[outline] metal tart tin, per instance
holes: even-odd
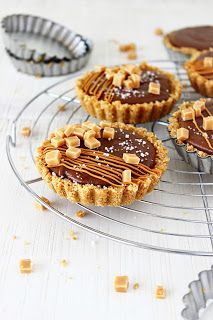
[[[178,153],[185,161],[187,163],[197,170],[197,171],[204,172],[209,174],[213,174],[213,157],[209,155],[209,156],[204,157],[200,157],[197,153],[196,151],[190,151],[192,152],[186,150],[186,144],[178,144],[176,139],[175,138],[171,138],[171,140],[175,148]]]
[[[2,32],[6,50],[15,66],[21,71],[30,74],[39,74],[42,76],[56,76],[74,72],[82,68],[87,62],[92,50],[92,44],[90,40],[76,33],[61,25],[47,19],[29,15],[24,15],[23,14],[6,16],[2,21]]]
[[[185,308],[183,309],[181,314],[184,319],[187,320],[199,320],[200,318],[200,314],[202,309],[206,309],[208,304],[208,301],[213,299],[213,267],[212,265],[211,270],[207,270],[203,271],[198,274],[198,280],[194,281],[191,282],[188,287],[189,287],[190,291],[183,297],[183,303],[185,304]]]

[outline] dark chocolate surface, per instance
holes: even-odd
[[[123,157],[123,153],[134,153],[140,158],[140,162],[152,169],[155,165],[155,147],[146,139],[132,132],[120,129],[115,129],[115,136],[113,140],[111,140],[100,138],[101,146],[95,150],[104,152],[106,155],[106,160],[108,155],[108,154],[112,154],[121,158]],[[62,176],[74,182],[81,184],[91,184],[96,185],[107,186],[107,183],[97,177],[93,177],[88,175],[84,172],[75,171],[61,166],[62,167],[51,168],[49,169],[53,172],[58,176]],[[82,148],[86,148],[82,141],[81,146]],[[102,164],[102,165],[104,169],[104,165]]]
[[[180,48],[182,47],[193,48],[201,51],[213,47],[213,26],[196,26],[198,27],[193,27],[185,28],[174,31],[169,34],[168,35],[169,39],[173,46]]]

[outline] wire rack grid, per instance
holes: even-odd
[[[137,247],[167,252],[200,256],[213,256],[213,220],[211,216],[213,208],[212,176],[200,172],[196,172],[183,161],[175,151],[167,133],[167,117],[154,123],[144,125],[150,130],[154,131],[163,141],[170,153],[170,163],[167,171],[162,178],[160,183],[153,192],[144,199],[136,202],[130,206],[122,206],[117,208],[107,207],[109,208],[88,207],[79,204],[77,205],[91,213],[80,221],[74,216],[75,205],[55,195],[53,205],[46,204],[39,195],[46,195],[49,191],[39,175],[35,166],[36,147],[56,128],[71,122],[85,121],[91,118],[82,109],[75,95],[74,85],[79,73],[60,81],[39,93],[24,106],[11,124],[11,129],[7,137],[6,149],[9,162],[18,180],[35,199],[54,213],[68,222],[100,236]],[[150,63],[175,74],[183,84],[183,93],[179,103],[183,100],[194,100],[200,97],[190,86],[187,75],[179,61],[166,60],[150,61]],[[27,142],[18,132],[26,122],[32,127],[32,133]],[[60,111],[60,105],[64,106],[65,111]]]

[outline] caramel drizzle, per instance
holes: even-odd
[[[200,74],[202,76],[209,80],[212,80],[213,78],[213,68],[209,67],[209,68],[204,67],[203,62],[204,61],[197,61],[194,66],[194,70]]]
[[[196,122],[195,112],[193,108],[191,108],[192,114],[192,119],[194,124],[196,128],[201,134],[206,141],[209,147],[209,148],[213,150],[213,146],[211,144],[206,132],[202,131],[198,125],[197,120]],[[205,105],[205,109],[210,116],[211,114],[211,113]],[[202,118],[204,118],[204,115],[201,113]]]
[[[58,148],[62,155],[62,159],[59,165],[53,167],[58,167],[63,166],[74,171],[86,173],[88,175],[99,179],[113,186],[121,186],[122,182],[122,172],[126,169],[130,169],[133,177],[132,182],[135,182],[146,179],[148,175],[160,173],[158,169],[151,169],[145,165],[141,163],[137,165],[128,164],[124,162],[122,158],[110,154],[106,157],[103,152],[87,149],[81,148],[81,154],[79,158],[75,159],[71,159],[66,156],[66,149],[68,148],[62,146]],[[51,145],[44,148],[44,154],[50,151],[56,149]],[[101,165],[97,164],[100,163]],[[52,167],[48,166],[50,168]]]
[[[112,79],[106,79],[104,72],[105,71],[99,71],[101,72],[96,72],[88,75],[83,84],[83,89],[87,94],[96,96],[98,100],[105,92],[104,100],[109,101],[107,102],[112,102],[113,96],[114,87],[112,83]]]

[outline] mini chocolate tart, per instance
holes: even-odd
[[[38,155],[36,159],[36,163],[42,177],[55,192],[62,197],[66,198],[72,202],[77,202],[86,205],[109,206],[116,206],[132,203],[134,200],[141,199],[156,186],[167,167],[168,161],[167,150],[154,134],[146,131],[147,129],[116,123],[103,122],[98,126],[88,121],[79,125],[69,125],[64,128],[58,129],[55,133],[51,134],[50,139],[44,141],[38,149]]]
[[[110,68],[102,67],[87,73],[77,81],[76,88],[77,95],[83,107],[90,115],[99,119],[114,122],[133,123],[142,123],[156,120],[168,114],[181,95],[181,86],[178,80],[171,74],[149,65],[145,63],[138,65],[124,65]]]
[[[172,116],[169,120],[169,124],[168,129],[172,138],[172,141],[177,151],[187,163],[188,163],[199,171],[205,172],[213,175],[213,99],[208,98],[206,99],[201,99],[197,101],[189,101],[185,102],[179,106],[179,108]]]
[[[165,45],[170,49],[187,55],[190,55],[196,52],[200,52],[204,50],[208,50],[209,48],[213,47],[213,26],[197,26],[193,27],[189,27],[176,30],[165,35],[164,40]]]
[[[213,98],[213,49],[208,49],[210,50],[206,50],[201,53],[195,53],[190,60],[186,62],[184,67],[187,71],[192,87],[199,93],[205,96]]]

